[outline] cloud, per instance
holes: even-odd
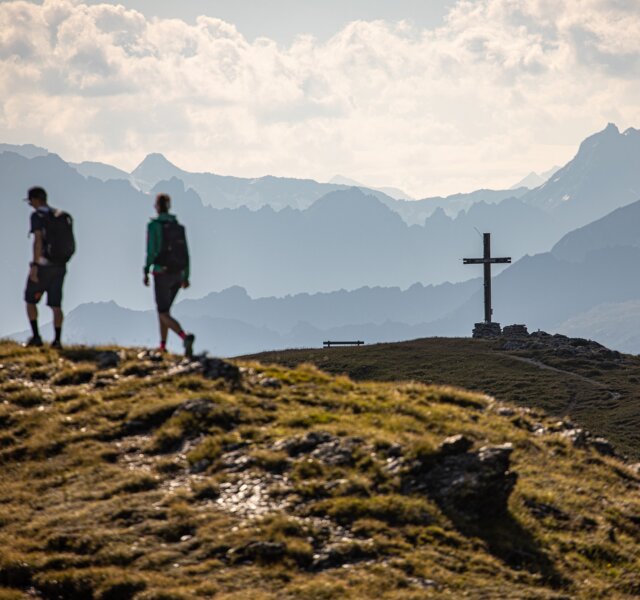
[[[353,21],[324,43],[303,35],[286,48],[264,37],[249,43],[232,24],[204,15],[191,24],[175,19],[146,19],[142,14],[114,4],[88,5],[73,0],[45,0],[41,5],[19,0],[0,3],[0,133],[5,141],[46,145],[71,160],[105,160],[130,168],[151,150],[163,152],[183,168],[247,176],[273,174],[327,179],[339,171],[374,185],[397,185],[417,196],[491,186],[508,186],[525,173],[568,160],[580,140],[615,117],[622,127],[640,124],[640,12],[624,0],[572,0],[563,4],[546,0],[459,0],[438,29],[418,31],[403,23]]]

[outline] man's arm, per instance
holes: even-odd
[[[32,233],[34,234],[33,249],[33,259],[31,263],[30,272],[29,276],[32,281],[37,282],[38,280],[38,275],[37,266],[42,255],[43,251],[43,239],[42,230],[36,230]]]

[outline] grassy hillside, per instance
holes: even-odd
[[[609,439],[619,451],[640,460],[640,357],[615,353],[596,348],[595,352],[580,352],[582,340],[568,340],[555,336],[534,345],[540,347],[505,350],[505,339],[490,341],[465,338],[428,338],[392,344],[377,344],[372,346],[278,351],[254,355],[250,357],[268,363],[276,363],[291,367],[301,363],[312,363],[328,373],[345,374],[354,379],[385,381],[411,380],[429,384],[453,385],[491,395],[498,399],[519,405],[543,409],[550,414],[568,417],[577,424]]]
[[[591,445],[572,442],[571,425],[537,411],[509,406],[482,394],[420,383],[355,382],[344,376],[331,376],[308,364],[292,368],[247,361],[196,363],[120,349],[69,348],[64,351],[25,348],[0,342],[0,600],[27,598],[173,600],[201,598],[232,599],[320,599],[527,598],[531,599],[628,598],[640,595],[640,480],[635,470],[616,458],[600,455]],[[493,452],[508,458],[499,480],[506,504],[501,508],[499,498],[468,493],[483,478],[482,461]],[[443,482],[462,494],[449,504]],[[477,377],[491,377],[488,363],[477,364]],[[456,468],[468,468],[459,478],[449,477]],[[350,351],[333,352],[347,363]]]

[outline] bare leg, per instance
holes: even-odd
[[[159,326],[160,334],[160,340],[166,342],[168,333],[168,328],[163,319],[161,313],[158,313]]]
[[[166,335],[168,329],[170,329],[179,335],[183,331],[181,325],[168,313],[159,313],[160,326],[161,330],[161,336],[164,329],[165,337],[162,339],[166,339]]]
[[[38,317],[38,313],[37,306],[34,304],[27,303],[26,307],[27,311],[27,314],[30,321],[35,321]]]

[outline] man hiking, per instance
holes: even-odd
[[[150,221],[147,228],[147,252],[143,282],[145,286],[149,286],[149,271],[154,275],[154,288],[160,328],[160,352],[166,352],[167,336],[170,328],[183,340],[185,355],[190,358],[193,354],[194,335],[183,330],[181,326],[170,314],[170,309],[180,288],[189,288],[189,256],[184,227],[179,224],[175,216],[169,213],[171,200],[168,194],[157,194],[155,206],[158,216]]]
[[[38,329],[38,314],[37,305],[45,292],[47,293],[47,305],[52,309],[55,337],[51,347],[60,349],[63,314],[61,307],[63,284],[66,273],[66,264],[76,250],[72,227],[72,219],[67,213],[51,208],[47,202],[47,192],[41,187],[31,187],[26,200],[33,209],[30,220],[30,234],[33,234],[33,252],[24,297],[33,336],[27,341],[27,346],[42,346],[43,342]]]

